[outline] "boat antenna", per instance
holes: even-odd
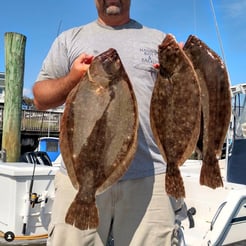
[[[220,33],[218,24],[214,7],[213,0],[210,0],[210,4],[214,20],[217,36],[218,39],[221,52],[222,58],[226,67],[227,68],[227,65],[224,50],[222,40]],[[228,163],[229,153],[229,130],[228,128],[226,139],[226,155],[225,160],[226,158],[226,163]],[[228,78],[230,84],[231,86],[230,72],[229,74],[228,68],[227,70]],[[227,164],[226,166],[226,174],[227,172]],[[227,177],[226,178],[227,180]]]
[[[58,26],[57,33],[57,37],[58,37],[61,31],[62,21],[63,20],[60,20]]]
[[[213,14],[214,21],[216,29],[217,37],[218,39],[221,52],[222,58],[226,67],[227,68],[227,64],[225,56],[225,54],[222,41],[221,35],[220,33],[218,24],[215,11],[214,7],[213,0],[210,0],[211,9]],[[228,68],[227,70],[229,82],[231,84],[230,74],[228,70]]]

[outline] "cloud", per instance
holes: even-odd
[[[224,10],[227,16],[234,19],[240,18],[244,18],[245,20],[246,4],[246,0],[227,0],[227,2],[223,1],[221,2],[221,6]]]
[[[245,15],[246,11],[246,0],[224,0],[222,1],[220,0],[219,7],[220,7],[222,11],[223,27],[224,30],[227,30],[228,34],[228,39],[230,42],[230,46],[232,50],[236,50],[241,52],[246,50],[246,33],[245,29],[246,21]],[[237,30],[236,36],[234,30]]]
[[[31,98],[34,96],[32,94],[32,90],[29,88],[23,88],[23,95],[27,97]]]

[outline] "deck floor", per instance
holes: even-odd
[[[46,244],[46,240],[40,240],[36,241],[35,239],[35,241],[27,240],[20,241],[19,239],[17,242],[17,240],[10,242],[11,243],[5,241],[4,239],[0,239],[0,245],[3,246],[8,246],[12,245],[19,246],[45,246]],[[246,240],[243,241],[238,243],[231,244],[225,245],[228,246],[245,246],[246,244]],[[196,246],[198,245],[193,245]]]

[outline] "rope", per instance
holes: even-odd
[[[37,235],[18,235],[14,237],[14,240],[35,240],[42,239],[46,239],[48,238],[48,234],[39,234]],[[2,232],[0,232],[0,238],[4,238],[4,235],[6,235]]]

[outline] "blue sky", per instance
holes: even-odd
[[[24,95],[32,98],[31,89],[39,71],[42,63],[54,39],[58,33],[74,26],[78,26],[92,21],[98,17],[94,5],[94,0],[44,0],[40,1],[22,0],[1,0],[0,28],[0,71],[5,72],[4,57],[4,33],[9,32],[19,32],[27,37],[25,56]],[[221,56],[223,56],[218,37],[212,9],[210,4],[210,0],[136,0],[132,0],[131,13],[131,17],[139,21],[143,24],[163,31],[175,35],[178,41],[185,41],[190,34],[196,35],[206,43]],[[226,62],[232,85],[246,82],[246,0],[213,0],[213,3],[221,39]]]

